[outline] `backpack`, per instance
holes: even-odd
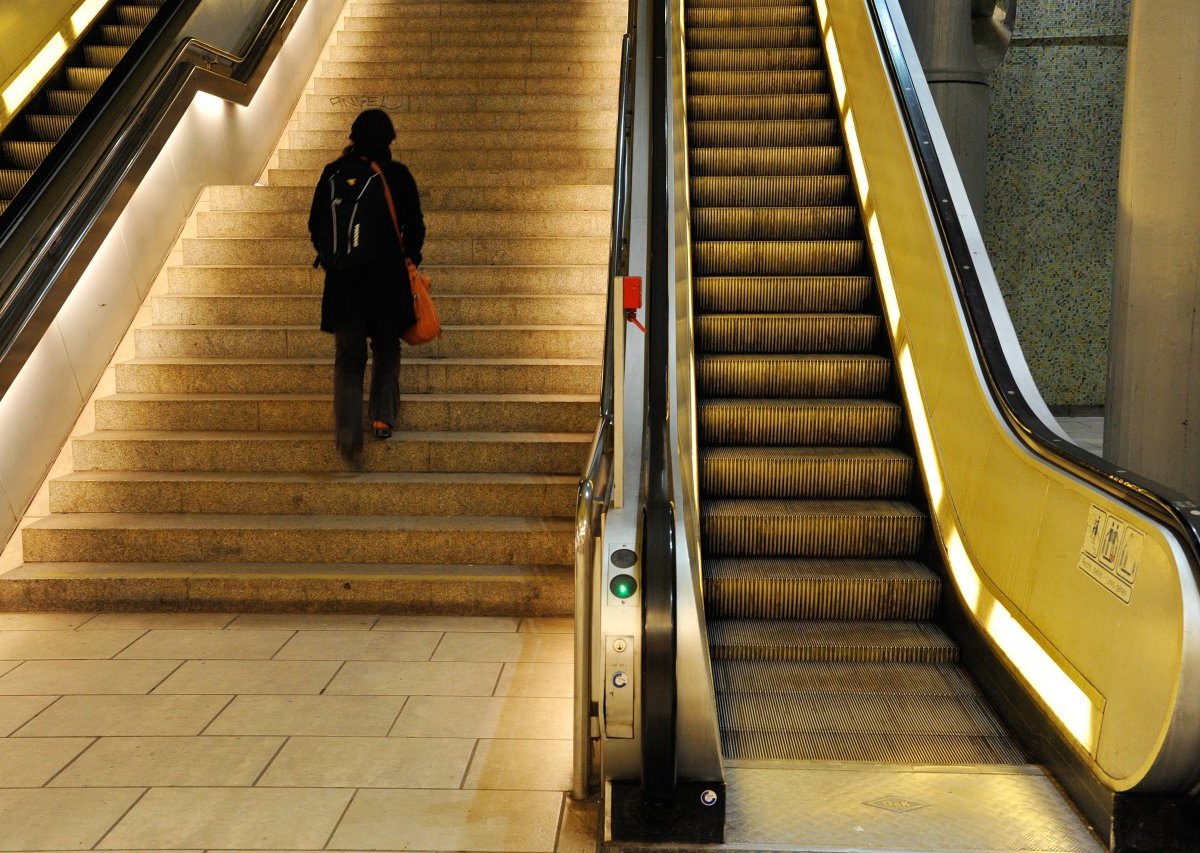
[[[327,189],[327,210],[318,210],[318,222],[314,233],[319,264],[327,270],[348,271],[371,267],[395,255],[397,239],[390,221],[383,183],[385,179],[382,174],[373,170],[371,162],[360,158],[345,158],[336,163],[324,178]]]

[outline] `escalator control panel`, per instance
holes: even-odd
[[[604,726],[606,738],[632,738],[634,734],[634,696],[635,690],[634,667],[634,640],[633,636],[609,635],[605,638],[604,658],[605,700]]]
[[[639,604],[639,587],[637,575],[638,558],[637,553],[632,547],[618,547],[611,552],[607,568],[607,604],[613,605]]]

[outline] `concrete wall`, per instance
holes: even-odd
[[[60,22],[71,13],[80,0],[1,0],[0,5],[0,86],[19,70],[59,27]]]
[[[989,136],[987,209],[983,229],[992,262],[1035,380],[1050,406],[1096,406],[1104,404],[1120,143],[1130,0],[1020,0],[1010,50],[993,73]]]

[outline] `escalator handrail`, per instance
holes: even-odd
[[[1012,431],[1029,451],[1047,464],[1057,467],[1155,519],[1176,534],[1188,554],[1193,574],[1200,584],[1200,499],[1195,500],[1150,479],[1128,471],[1075,445],[1052,431],[1038,415],[1011,368],[956,209],[940,159],[932,144],[928,121],[912,80],[914,76],[897,34],[896,25],[887,0],[869,0],[869,9],[915,156],[930,199],[952,200],[931,206],[977,354],[991,397]]]
[[[223,97],[247,103],[307,0],[275,0],[236,54],[193,37],[178,40],[179,32],[204,0],[183,0],[157,30],[140,35],[148,40],[135,57],[126,56],[99,89],[0,219],[0,380],[0,397],[8,390],[132,194],[131,176],[141,178],[156,154],[149,142],[173,112],[183,112],[177,101],[193,72],[200,72]],[[124,95],[129,101],[127,110],[113,107]],[[117,124],[111,127],[99,127],[102,115]]]

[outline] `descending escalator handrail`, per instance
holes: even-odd
[[[676,754],[676,651],[676,592],[673,489],[669,457],[669,371],[670,363],[669,268],[670,238],[669,195],[671,188],[669,122],[668,3],[659,0],[651,5],[651,89],[649,257],[646,315],[645,410],[645,451],[643,455],[642,566],[643,599],[642,684],[642,784],[647,801],[664,804],[674,798],[677,777]]]
[[[147,39],[133,57],[127,55],[102,85],[0,219],[0,397],[8,389],[77,282],[157,153],[152,141],[164,141],[194,91],[207,90],[238,103],[248,103],[307,0],[274,0],[253,26],[236,54],[194,38],[181,38],[180,30],[204,0],[181,0],[166,20],[138,37]]]
[[[1124,469],[1081,448],[1051,431],[1037,414],[1024,393],[1009,364],[955,206],[949,201],[931,205],[965,314],[975,348],[992,397],[1009,426],[1029,450],[1045,462],[1065,470],[1090,485],[1142,511],[1174,532],[1187,549],[1193,573],[1200,583],[1200,499],[1192,499],[1168,487]],[[870,0],[869,6],[876,31],[929,198],[947,201],[952,198],[942,164],[932,144],[928,121],[913,83],[913,73],[904,54],[887,0]]]

